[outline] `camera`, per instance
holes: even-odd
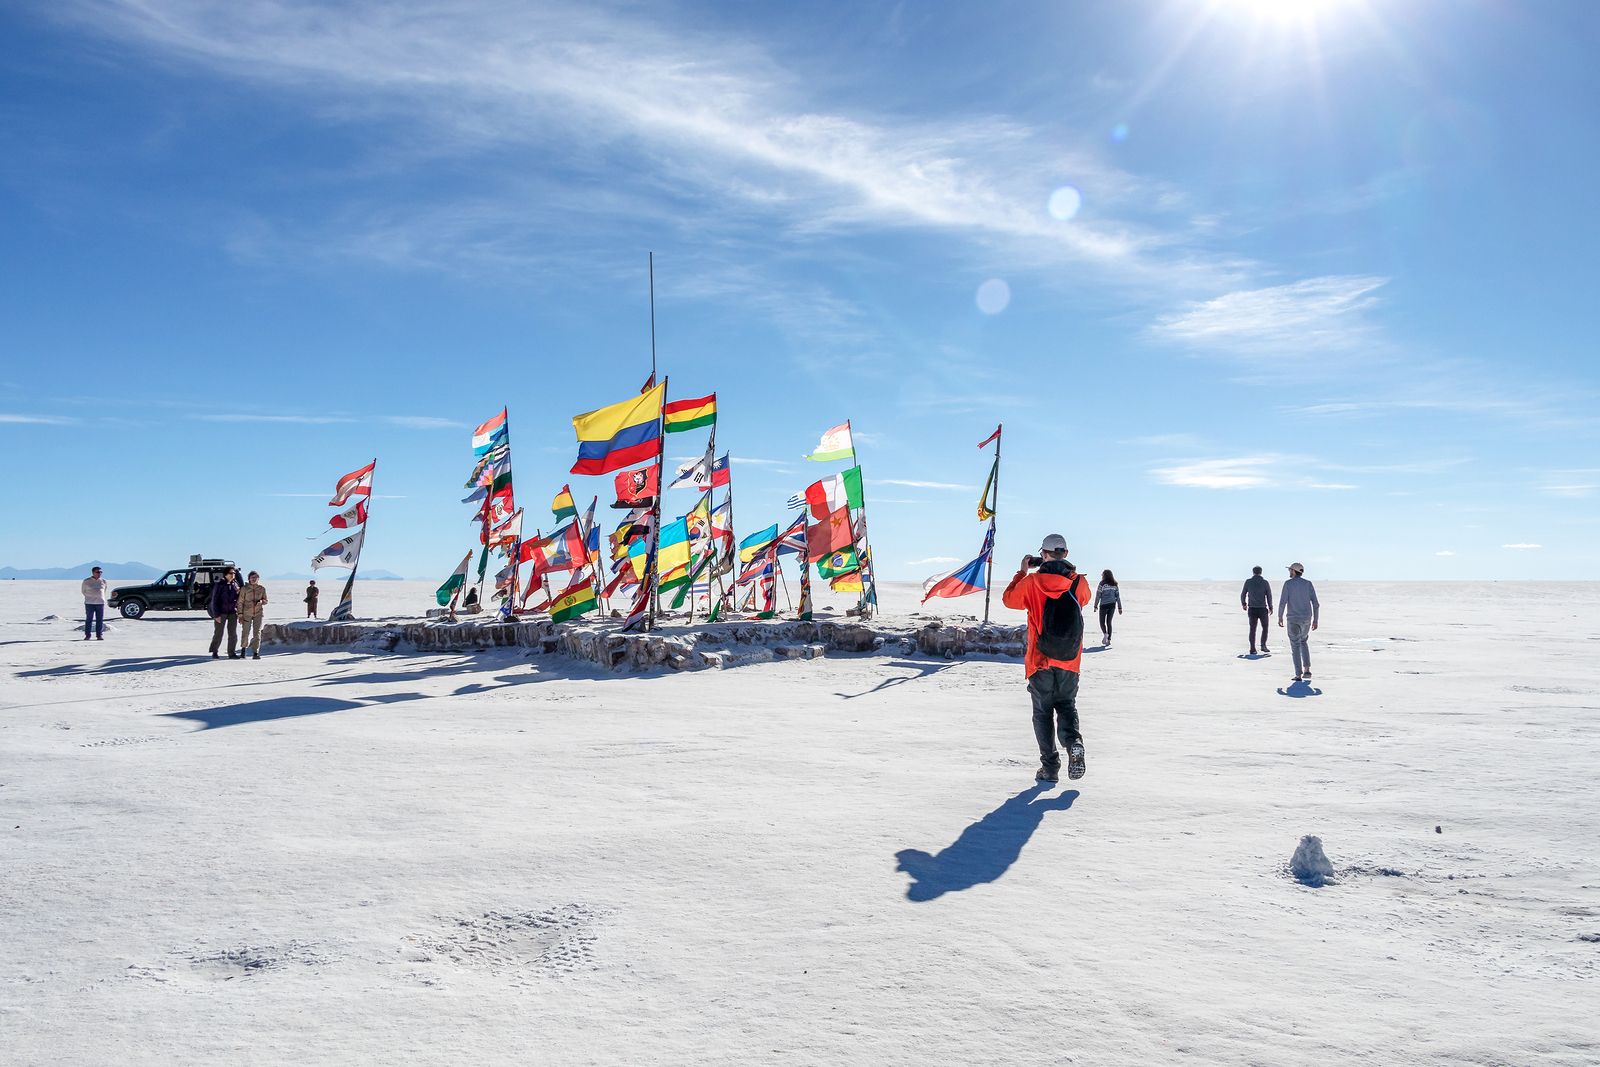
[[[1042,557],[1029,555],[1031,556],[1026,557],[1025,566],[1031,569],[1035,569],[1043,565],[1044,561]]]

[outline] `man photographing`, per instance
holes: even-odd
[[[1024,556],[1019,569],[1002,594],[1004,606],[1027,613],[1025,671],[1033,709],[1033,724],[1042,762],[1035,779],[1042,782],[1059,781],[1060,755],[1056,741],[1069,752],[1068,778],[1075,780],[1085,776],[1086,765],[1076,703],[1082,654],[1083,610],[1090,600],[1090,586],[1067,559],[1068,547],[1062,534],[1050,534],[1043,539],[1039,556]]]

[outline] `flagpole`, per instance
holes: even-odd
[[[596,527],[593,518],[598,501],[597,496],[588,512],[589,520],[586,524],[580,524],[584,542],[585,563],[591,571],[591,581],[602,616],[608,611],[606,599],[604,595],[604,583],[601,579],[598,560],[598,538],[596,538],[596,560],[588,560],[590,535]],[[576,499],[574,499],[574,508],[576,508]]]
[[[871,557],[870,544],[867,529],[865,493],[865,480],[863,475],[861,479],[862,504],[860,509],[862,528],[861,547],[858,551],[859,566],[858,571],[863,577],[863,586],[858,607],[858,616],[863,619],[871,618],[868,607],[868,582],[875,591],[875,579],[871,569],[876,563]],[[851,420],[847,419],[846,423],[847,433],[851,443],[851,467],[859,467]],[[856,540],[854,530],[852,530],[852,544]]]
[[[365,534],[370,523],[370,514],[373,495],[371,491],[375,483],[376,458],[374,458],[368,480],[367,521],[362,524],[361,533],[361,546],[352,565],[349,577],[339,603],[329,617],[329,621],[333,621],[353,618],[353,585],[359,566],[360,558],[365,546]]]
[[[650,546],[647,557],[644,579],[648,584],[648,603],[647,616],[644,629],[648,632],[655,629],[656,616],[659,611],[658,562],[661,504],[666,488],[664,473],[664,459],[665,441],[664,412],[669,378],[663,378],[661,385],[662,393],[658,415],[658,453],[657,460],[658,484],[652,508],[652,521],[650,533]],[[652,322],[653,318],[653,291],[652,287]]]
[[[995,457],[993,495],[993,505],[991,509],[989,534],[990,550],[986,566],[985,583],[985,607],[983,625],[987,626],[990,621],[990,602],[992,587],[992,575],[995,545],[1001,450],[1003,423],[997,425],[995,440]]]
[[[653,283],[653,251],[647,252],[648,258],[649,294],[651,341],[651,380],[654,381],[657,372],[656,359],[656,334],[654,288]]]

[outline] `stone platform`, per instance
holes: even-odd
[[[669,621],[652,633],[623,633],[617,620],[558,623],[542,618],[506,621],[490,618],[456,621],[395,618],[341,622],[304,621],[266,624],[262,642],[282,646],[342,646],[372,652],[461,651],[497,648],[521,648],[585,660],[613,670],[687,670],[718,669],[778,659],[817,659],[831,652],[901,655],[919,653],[949,659],[978,655],[1021,658],[1025,634],[1023,626],[948,625],[939,620],[880,620],[750,621],[686,624]]]

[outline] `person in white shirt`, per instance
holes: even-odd
[[[92,629],[96,639],[103,640],[106,597],[108,583],[102,576],[102,570],[98,565],[91,569],[91,575],[80,584],[85,604],[84,640],[90,640]]]

